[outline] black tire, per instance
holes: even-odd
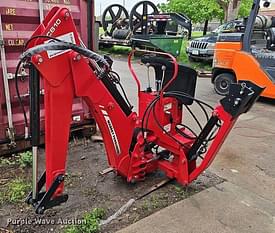
[[[99,47],[101,49],[110,49],[115,45],[111,44],[100,44]]]
[[[128,29],[129,25],[125,22],[129,19],[129,15],[128,12],[122,5],[118,4],[113,4],[111,5],[105,9],[102,15],[102,26],[105,32],[108,36],[112,36],[114,30],[119,29]],[[117,8],[117,12],[116,10]]]
[[[159,11],[157,7],[153,2],[149,1],[141,1],[134,5],[130,13],[129,20],[129,24],[130,28],[134,35],[138,31],[142,31],[142,21],[145,16],[153,14],[154,15],[159,14]],[[142,13],[137,11],[142,7]]]
[[[191,62],[194,62],[194,59],[190,56],[188,56],[188,60]]]
[[[128,29],[118,29],[114,31],[113,34],[113,38],[116,39],[120,39],[124,40],[128,38],[129,40],[129,36],[131,33],[132,32]]]
[[[188,59],[190,62],[199,62],[199,59],[197,58],[191,57],[189,54]]]
[[[223,96],[228,95],[229,91],[230,84],[235,82],[235,76],[233,74],[229,73],[222,73],[217,76],[214,81],[214,88],[217,94],[221,95]]]

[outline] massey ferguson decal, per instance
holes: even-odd
[[[113,142],[117,156],[118,155],[122,152],[121,151],[120,147],[117,136],[112,123],[110,118],[108,114],[105,110],[101,110],[103,114],[107,125]]]

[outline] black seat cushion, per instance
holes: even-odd
[[[178,74],[176,78],[168,87],[164,92],[175,91],[182,92],[187,95],[194,97],[195,93],[197,77],[197,72],[192,68],[186,65],[182,64],[178,64]],[[174,66],[173,62],[165,57],[153,55],[144,55],[141,59],[141,63],[148,64],[154,68],[156,80],[162,80],[163,74],[163,65],[165,68],[165,73],[162,88],[164,88],[166,84],[170,81],[173,76],[174,72]],[[192,99],[184,97],[178,98],[182,104],[189,105],[193,103]]]

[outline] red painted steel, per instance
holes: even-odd
[[[7,68],[9,74],[14,75],[18,59],[23,50],[23,46],[33,33],[40,23],[39,14],[39,7],[38,0],[0,0],[0,10],[4,40],[4,44]],[[81,36],[85,45],[88,43],[88,31],[87,8],[87,0],[43,0],[44,15],[55,6],[64,7],[69,9],[74,19],[77,30]],[[11,99],[12,117],[15,129],[17,139],[24,137],[24,124],[22,110],[19,105],[15,89],[15,81],[14,78],[9,80],[9,86]],[[8,126],[6,103],[4,91],[2,66],[1,65],[0,74],[0,145],[9,141],[6,134],[6,130]],[[74,98],[73,103],[72,116],[76,121],[70,120],[75,124],[85,124],[87,120],[91,119],[91,115],[85,103],[80,98]],[[29,115],[29,97],[28,76],[21,78],[19,82],[19,88],[28,117]],[[41,104],[41,120],[42,132],[44,129],[44,104],[42,99]],[[92,10],[91,15],[91,22],[93,25],[94,19],[93,8]]]
[[[74,96],[82,97],[88,105],[100,128],[104,141],[109,164],[118,174],[126,178],[128,182],[143,180],[147,174],[157,169],[162,170],[170,179],[176,179],[181,185],[187,185],[195,179],[211,164],[219,149],[241,113],[247,112],[259,95],[255,90],[251,90],[242,84],[235,85],[242,90],[235,89],[213,110],[212,116],[197,138],[187,127],[180,128],[181,134],[177,132],[176,126],[182,123],[183,111],[177,98],[165,95],[162,91],[158,93],[139,90],[139,112],[130,112],[126,114],[112,92],[107,87],[105,83],[109,78],[107,70],[103,76],[98,76],[96,67],[91,60],[71,50],[70,50],[53,58],[49,56],[47,50],[31,56],[31,61],[41,73],[45,83],[46,139],[46,190],[50,192],[55,180],[59,176],[64,176],[66,161],[72,100]],[[54,8],[32,36],[47,35],[50,31],[53,37],[73,33],[77,46],[80,42],[73,21],[66,8]],[[168,159],[149,148],[153,146],[158,146],[171,155]],[[152,112],[148,111],[145,132],[143,132],[142,120],[151,104],[157,99]],[[52,197],[59,198],[63,191],[63,179]],[[35,40],[29,45],[29,49],[44,43],[45,39],[40,38]],[[135,74],[131,65],[131,53],[128,61],[134,78],[140,87],[139,79]],[[173,59],[176,74],[178,65],[177,66],[175,59]],[[206,141],[206,137],[212,133],[211,140]],[[164,130],[166,125],[170,125],[169,129]],[[154,114],[156,111],[158,123]],[[177,77],[174,73],[172,80]],[[163,53],[161,55],[171,56]],[[202,152],[202,145],[205,150]],[[200,156],[202,161],[198,161]]]

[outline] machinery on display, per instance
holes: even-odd
[[[69,10],[65,8],[54,7],[48,14],[43,22],[36,30],[27,44],[27,49],[22,55],[18,67],[23,64],[29,64],[31,71],[31,120],[33,155],[33,189],[27,199],[28,203],[34,206],[36,213],[41,214],[47,209],[67,201],[69,195],[63,194],[70,120],[73,97],[80,97],[84,99],[97,122],[103,137],[109,165],[121,176],[126,178],[128,182],[136,182],[145,179],[147,174],[157,170],[163,171],[168,178],[174,179],[182,185],[186,185],[194,180],[210,165],[240,114],[248,112],[263,90],[251,82],[244,81],[230,85],[229,95],[223,98],[214,109],[206,103],[195,98],[195,93],[197,73],[192,68],[178,64],[173,56],[169,54],[158,52],[145,53],[141,60],[147,66],[152,66],[156,72],[156,84],[154,89],[150,83],[146,90],[141,90],[141,84],[134,70],[131,59],[135,51],[130,52],[128,63],[129,68],[138,88],[138,112],[133,111],[124,91],[119,91],[119,75],[112,70],[112,61],[110,57],[103,57],[83,47]],[[37,147],[39,143],[39,93],[39,75],[44,80],[45,96],[45,138],[46,170],[37,183]],[[183,112],[190,112],[201,131],[196,133],[191,127],[182,122]],[[192,111],[190,107],[195,104],[199,105],[206,119],[207,123],[203,125]],[[41,191],[46,183],[45,193]]]
[[[262,96],[274,99],[275,97],[275,19],[274,17],[258,15],[260,8],[261,0],[254,0],[250,14],[244,25],[243,29],[239,32],[231,33],[224,33],[219,35],[218,40],[216,44],[214,57],[212,82],[217,93],[223,95],[228,95],[230,83],[236,82],[240,80],[249,80],[263,87],[266,87],[262,94]],[[264,1],[263,7],[269,7],[270,3],[269,1]]]
[[[160,13],[157,7],[151,1],[142,1],[133,6],[130,13],[122,6],[118,4],[109,5],[102,14],[102,26],[105,34],[100,36],[99,43],[102,46],[108,46],[119,45],[143,48],[150,48],[159,49],[163,51],[171,53],[175,56],[179,55],[182,43],[184,37],[191,38],[192,25],[191,20],[185,15],[177,13]]]

